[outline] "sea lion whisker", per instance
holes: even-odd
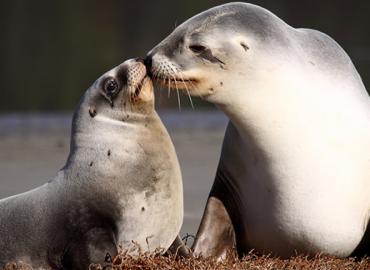
[[[181,113],[181,99],[180,98],[179,91],[180,90],[176,89],[177,93],[178,104],[179,106],[179,110]],[[177,86],[175,87],[177,88]]]
[[[171,90],[170,91],[171,87],[171,80],[168,80],[168,98],[170,98],[170,94]]]
[[[188,96],[189,98],[192,109],[194,110],[194,107],[193,102],[191,97],[187,86],[183,79],[182,73],[179,72],[178,74],[179,74],[184,85]]]
[[[179,93],[179,90],[177,85],[177,81],[175,77],[171,74],[171,75],[175,81],[175,85],[177,94],[177,98],[178,102],[179,110],[181,113],[181,101]]]
[[[156,67],[153,72],[153,76],[154,80],[157,80],[159,77],[160,69],[157,67]]]

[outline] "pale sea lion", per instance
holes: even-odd
[[[347,54],[334,40],[319,31],[293,28],[264,8],[244,3],[231,3],[210,9],[191,18],[178,27],[166,38],[147,54],[146,64],[156,82],[174,89],[184,89],[192,95],[197,95],[214,104],[226,114],[230,120],[225,136],[217,173],[193,248],[195,254],[224,256],[227,248],[236,246],[241,255],[252,249],[258,252],[287,257],[298,253],[313,254],[320,252],[338,256],[349,256],[356,249],[369,256],[369,230],[370,202],[370,99],[360,77]]]
[[[103,262],[108,252],[113,258],[120,246],[130,249],[133,241],[141,247],[142,251],[152,251],[157,248],[167,249],[175,239],[180,230],[183,217],[183,208],[182,179],[178,161],[171,139],[154,109],[154,99],[152,83],[142,62],[134,60],[129,60],[101,76],[87,91],[81,100],[73,118],[70,153],[66,164],[53,180],[38,188],[22,194],[0,200],[0,269],[7,262],[21,262],[32,265],[34,269],[88,269],[89,264]]]

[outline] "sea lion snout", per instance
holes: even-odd
[[[147,70],[143,59],[138,58],[127,60],[104,74],[92,85],[89,91],[90,94],[87,96],[90,108],[89,115],[93,118],[105,108],[107,112],[111,110],[121,109],[127,112],[127,110],[136,110],[137,105],[142,104],[138,107],[149,105],[150,109],[152,109],[154,102],[154,97],[152,81],[147,74]],[[136,106],[125,106],[130,103]],[[109,104],[107,108],[107,103]]]
[[[152,82],[150,78],[147,73],[147,69],[144,63],[144,59],[137,58],[136,59],[132,59],[123,63],[128,65],[127,67],[127,71],[126,75],[127,79],[127,86],[131,96],[131,101],[135,102],[140,101],[149,101],[154,99]]]
[[[127,65],[127,71],[126,75],[127,83],[128,86],[135,87],[143,81],[143,80],[147,75],[147,70],[143,60],[137,59],[134,59],[126,61],[123,64],[124,66]]]

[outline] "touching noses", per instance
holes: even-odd
[[[147,69],[148,74],[151,75],[152,71],[152,62],[153,54],[155,54],[151,51],[152,52],[149,52],[144,60],[144,63]]]

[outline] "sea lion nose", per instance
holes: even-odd
[[[152,58],[153,54],[152,53],[148,53],[148,54],[144,60],[144,64],[146,67],[148,75],[151,77],[152,73]]]
[[[149,53],[144,60],[144,63],[148,70],[151,70],[152,66],[152,55],[153,57],[152,53]]]

